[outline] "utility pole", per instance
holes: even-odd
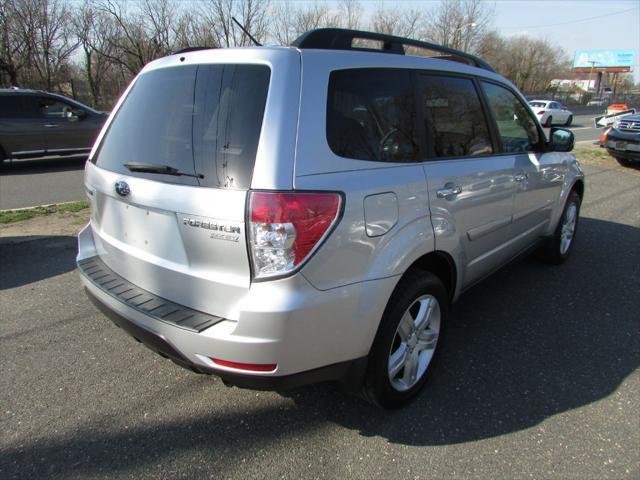
[[[599,62],[592,60],[585,63],[591,63],[591,67],[588,79],[587,89],[588,91],[590,87],[590,83],[593,71],[595,64],[601,63]],[[594,85],[594,89],[595,91],[595,87]]]

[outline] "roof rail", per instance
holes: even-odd
[[[301,49],[324,49],[369,51],[381,53],[387,53],[405,55],[405,45],[434,51],[445,54],[436,58],[455,61],[484,69],[492,72],[496,72],[490,65],[483,60],[471,54],[440,45],[408,38],[378,33],[346,29],[332,28],[322,28],[306,32],[296,39],[291,45]],[[353,47],[353,39],[369,40],[382,42],[382,49]]]

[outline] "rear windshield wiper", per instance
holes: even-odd
[[[133,162],[129,162],[123,164],[127,169],[133,172],[153,173],[177,176],[186,176],[200,179],[204,179],[204,174],[194,174],[181,171],[168,165],[152,164]]]

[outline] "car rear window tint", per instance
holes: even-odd
[[[327,141],[332,151],[339,156],[353,159],[395,162],[409,162],[418,160],[419,149],[415,131],[416,111],[414,92],[409,71],[400,69],[370,69],[366,68],[332,71],[329,82],[326,127]]]
[[[481,82],[497,125],[498,131],[502,145],[502,150],[507,153],[530,152],[540,144],[540,138],[536,122],[525,106],[512,92],[505,88],[492,83]]]
[[[0,95],[0,117],[5,118],[35,118],[41,116],[36,109],[37,103],[35,97],[28,95],[12,95]]]
[[[493,148],[488,126],[478,95],[472,80],[465,78],[435,75],[421,74],[419,83],[420,87],[421,102],[424,112],[426,130],[429,134],[431,157],[453,157],[485,155],[493,153]]]
[[[255,65],[210,64],[208,65],[172,67],[150,71],[139,78],[116,114],[94,160],[100,167],[125,174],[173,183],[248,190],[250,186],[269,84],[270,71],[267,66]],[[167,165],[186,173],[204,175],[203,180],[184,176],[130,172],[123,164],[128,162]]]

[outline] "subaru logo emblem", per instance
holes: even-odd
[[[115,190],[117,194],[123,197],[124,197],[130,194],[130,188],[126,181],[120,180],[115,183]]]

